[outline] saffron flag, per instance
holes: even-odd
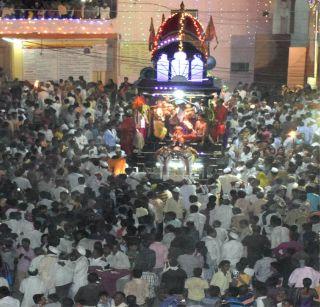
[[[205,41],[208,42],[209,42],[215,39],[216,41],[216,43],[215,50],[219,43],[215,27],[214,25],[212,16],[210,16],[210,19],[207,27],[205,33]]]
[[[151,18],[151,21],[149,31],[150,32],[149,35],[149,51],[152,51],[155,37],[155,30],[153,22],[153,18]]]

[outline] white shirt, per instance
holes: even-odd
[[[53,133],[51,129],[46,129],[48,130],[40,130],[39,132],[43,134],[44,134],[45,137],[48,142],[51,142],[53,138]]]
[[[7,296],[1,299],[0,300],[0,307],[20,307],[20,303],[19,300],[15,299],[14,298],[10,296]]]
[[[80,184],[82,185],[78,185],[71,190],[71,192],[73,192],[77,191],[81,194],[84,194],[85,190],[86,187],[88,187],[84,184]]]
[[[215,227],[216,233],[217,233],[217,237],[216,237],[221,243],[222,244],[227,241],[228,237],[228,233],[227,230],[221,227]]]
[[[79,177],[83,177],[83,175],[78,173],[71,173],[67,176],[67,180],[69,184],[71,190],[75,188],[75,187],[79,185],[78,180]]]
[[[252,153],[250,152],[247,154],[246,155],[243,151],[240,156],[240,161],[246,162],[245,163],[251,159],[252,159]]]
[[[180,190],[180,194],[182,198],[185,209],[189,210],[189,208],[188,206],[190,205],[189,201],[189,197],[192,195],[196,195],[196,186],[191,184],[186,184],[182,186],[181,186]]]
[[[120,251],[119,251],[115,254],[111,254],[106,257],[106,261],[110,266],[111,268],[118,269],[129,269],[130,267],[130,263],[127,255]]]
[[[55,188],[51,191],[51,193],[53,196],[55,200],[59,202],[60,200],[60,196],[61,192],[65,192],[69,194],[69,190],[63,187],[60,186]]]
[[[58,256],[53,254],[48,254],[43,257],[38,265],[39,275],[45,286],[47,290],[52,290],[55,286],[55,280],[56,264],[58,261]]]
[[[130,187],[130,190],[135,190],[138,185],[140,184],[142,179],[146,178],[146,173],[144,172],[134,172],[136,173],[132,173],[127,177],[126,182]]]
[[[311,287],[311,288],[315,288],[319,285],[320,281],[320,272],[313,269],[314,268],[308,267],[301,267],[303,268],[298,268],[294,270],[291,274],[289,278],[289,284],[290,286],[294,286],[296,288],[302,288],[303,286],[303,279],[306,278],[310,278],[312,282]]]
[[[235,240],[231,240],[225,243],[224,243],[222,247],[221,260],[226,260],[230,261],[231,266],[233,266],[234,267],[240,260],[244,253],[244,248],[241,242]]]
[[[280,226],[276,226],[278,227],[273,228],[270,235],[271,239],[271,247],[272,249],[277,247],[279,244],[290,241],[289,234],[289,229],[285,227]]]
[[[196,229],[199,233],[200,239],[202,236],[204,227],[206,220],[206,216],[198,212],[194,213],[192,213],[187,217],[186,222],[191,221],[193,222]]]
[[[207,236],[203,238],[202,241],[204,241],[212,262],[214,264],[217,266],[220,262],[221,254],[221,247],[222,245],[219,239],[218,238],[214,238],[210,236]]]
[[[91,266],[95,266],[104,267],[108,264],[107,263],[103,258],[104,257],[100,257],[98,258],[90,258],[89,261],[89,265]]]
[[[254,267],[255,275],[258,281],[263,282],[265,282],[272,274],[271,263],[276,261],[276,259],[269,257],[265,257],[261,259],[260,259],[255,263]]]
[[[224,194],[229,194],[232,188],[231,183],[239,181],[239,178],[237,176],[230,174],[227,174],[219,176],[218,180],[221,184],[221,187]]]
[[[225,229],[229,229],[231,224],[231,220],[233,215],[232,211],[232,207],[228,205],[220,205],[219,207],[214,209],[213,218],[214,222],[215,221],[217,220],[221,222],[221,227]]]
[[[21,307],[29,307],[33,305],[34,304],[33,297],[36,294],[43,294],[46,292],[46,288],[42,280],[37,276],[30,276],[22,280],[19,291],[24,294],[23,299],[21,303]]]
[[[74,263],[68,260],[62,260],[64,261],[59,260],[59,262],[63,262],[65,264],[64,266],[59,264],[60,263],[56,263],[55,268],[55,286],[63,286],[68,284],[72,282],[73,277]]]
[[[12,180],[15,184],[16,182],[17,187],[21,189],[22,190],[31,189],[32,187],[29,180],[27,178],[21,177],[17,177]]]
[[[75,141],[77,144],[80,150],[83,150],[86,145],[88,145],[88,141],[85,135],[81,135],[77,137],[75,137]]]
[[[79,288],[88,284],[87,277],[88,271],[88,267],[89,267],[87,258],[84,256],[82,256],[76,260],[74,270],[73,279],[73,283],[70,292],[72,298],[73,298],[79,289]]]
[[[29,269],[30,271],[34,271],[39,268],[39,265],[41,261],[45,256],[46,255],[40,255],[38,256],[33,259],[32,260],[30,264]]]
[[[38,230],[31,230],[33,231],[26,232],[24,233],[26,237],[30,239],[30,247],[33,249],[41,246],[41,238],[43,234],[43,233]]]

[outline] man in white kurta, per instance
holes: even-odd
[[[223,170],[224,174],[220,176],[219,175],[218,181],[221,185],[221,187],[223,194],[225,194],[229,195],[230,192],[232,188],[232,185],[237,182],[240,181],[238,177],[232,174],[231,173],[232,169],[228,167]]]
[[[221,258],[221,260],[226,260],[230,261],[231,268],[235,268],[236,264],[240,261],[241,257],[243,257],[244,253],[244,247],[242,243],[238,241],[239,237],[237,234],[231,232],[229,235],[229,241],[224,243],[222,247]]]
[[[228,199],[224,199],[222,203],[219,207],[214,209],[213,217],[213,221],[220,221],[221,223],[221,227],[225,229],[229,229],[231,224],[231,220],[233,215],[232,208],[232,206],[230,206],[230,202]]]
[[[210,228],[207,235],[201,240],[205,242],[205,245],[208,251],[208,255],[210,256],[210,265],[214,268],[216,268],[220,262],[221,254],[221,250],[222,244],[221,242],[217,237],[216,229]]]
[[[88,284],[87,278],[88,270],[89,267],[88,260],[85,255],[86,255],[86,251],[82,246],[78,246],[75,251],[77,259],[76,258],[73,276],[72,285],[70,291],[70,297],[73,299],[80,287],[84,286]]]
[[[30,276],[22,280],[19,291],[23,294],[24,294],[23,299],[21,303],[21,307],[29,307],[34,305],[33,296],[36,294],[45,294],[46,292],[46,288],[45,284],[40,278],[37,273],[37,271],[33,272],[29,272]]]
[[[58,249],[52,246],[48,246],[48,254],[43,257],[38,266],[39,276],[43,282],[46,288],[46,293],[55,293],[55,279],[56,265],[58,261],[58,256],[59,252]]]
[[[202,238],[203,231],[206,220],[206,216],[201,213],[198,212],[199,209],[197,205],[191,205],[190,209],[190,213],[187,218],[186,221],[186,223],[190,221],[193,222],[196,229],[199,233],[199,237]]]
[[[112,249],[112,252],[106,257],[106,261],[110,266],[110,268],[117,269],[129,269],[130,267],[130,263],[127,255],[119,250],[119,249],[118,245],[114,245]]]

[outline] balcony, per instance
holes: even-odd
[[[32,6],[23,5],[28,1],[16,0],[14,6],[11,1],[6,1],[6,4],[0,1],[0,18],[29,19],[45,19],[60,18],[83,19],[114,19],[117,15],[117,10],[118,0],[100,0],[96,1],[88,0],[80,0],[76,1],[68,0],[62,0],[57,2],[53,1],[48,1],[36,0]]]
[[[50,39],[79,38],[83,39],[88,38],[92,39],[97,38],[114,38],[114,32],[111,21],[117,14],[117,0],[108,0],[99,6],[94,6],[89,1],[83,0],[79,0],[78,4],[72,6],[67,4],[65,5],[46,6],[40,5],[36,7],[29,8],[15,7],[0,7],[0,37],[38,39]]]
[[[110,20],[96,20],[74,19],[42,19],[38,20],[20,19],[13,20],[4,19],[0,19],[0,37],[27,39],[62,39],[81,38],[83,39],[88,38],[93,39],[112,38],[116,37]]]

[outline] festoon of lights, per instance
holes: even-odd
[[[179,43],[179,51],[183,51],[183,42],[185,31],[185,21],[186,17],[189,17],[193,22],[194,28],[195,26],[197,36],[200,42],[201,42],[201,46],[204,46],[205,42],[205,36],[203,32],[203,28],[200,22],[194,18],[191,14],[185,12],[185,6],[183,2],[182,2],[180,6],[180,13],[175,13],[168,18],[174,18],[176,15],[181,14],[181,16],[179,20],[179,26],[178,37],[176,38],[169,38],[163,42],[159,43],[159,40],[162,34],[163,34],[163,30],[166,23],[166,20],[163,19],[161,25],[158,30],[157,34],[154,39],[153,48],[151,52],[151,53],[153,57],[157,49],[165,45],[174,41],[178,41]],[[205,52],[204,52],[206,57],[208,56],[207,51],[204,47]]]
[[[88,34],[86,35],[94,34],[103,34],[107,32],[111,24],[109,20],[94,20],[72,19],[63,19],[63,20],[55,18],[47,19],[39,19],[35,20],[27,19],[5,19],[0,19],[0,34],[15,34],[42,33],[46,34],[48,33],[65,34],[63,35],[72,34]]]

